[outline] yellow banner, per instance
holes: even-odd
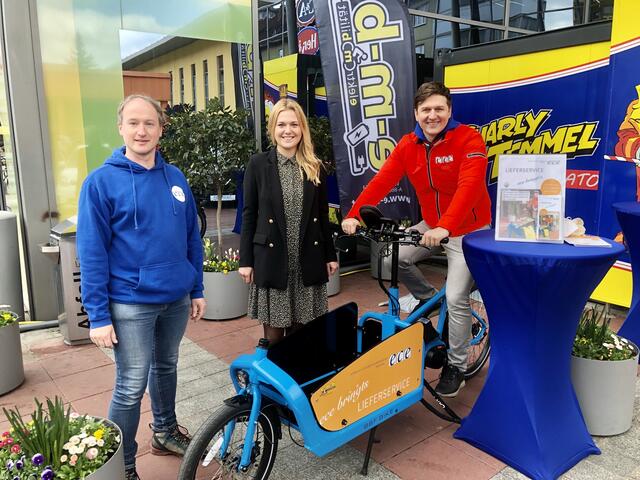
[[[632,40],[640,38],[640,30],[638,27],[638,19],[640,16],[640,2],[637,0],[616,0],[614,7],[614,11],[611,42],[611,46],[614,47]]]
[[[326,430],[337,431],[389,404],[403,395],[414,390],[422,385],[422,364],[423,326],[420,322],[392,336],[369,351],[348,366],[319,388],[311,397],[312,408],[320,425]]]

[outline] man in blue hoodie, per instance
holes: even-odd
[[[148,384],[153,416],[151,453],[162,455],[183,455],[190,439],[177,423],[175,409],[178,351],[189,317],[195,321],[202,317],[206,304],[203,295],[202,274],[203,254],[194,199],[184,175],[176,167],[167,164],[156,150],[165,120],[161,105],[152,98],[134,94],[123,100],[118,110],[118,128],[125,145],[115,150],[103,165],[87,176],[80,193],[77,236],[78,256],[80,260],[82,299],[89,316],[91,340],[99,347],[115,349],[116,383],[108,415],[122,430],[127,479],[136,479],[135,458],[137,447],[135,439],[140,417],[141,400]]]

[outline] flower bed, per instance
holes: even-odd
[[[120,444],[120,439],[118,430],[101,419],[71,413],[70,409],[65,410],[62,400],[56,397],[53,401],[46,399],[47,409],[36,399],[36,409],[31,416],[31,420],[25,423],[19,411],[3,409],[5,414],[11,425],[10,430],[0,434],[0,479],[19,480],[43,480],[62,479],[67,480],[84,479],[103,466],[117,450]]]
[[[204,253],[203,268],[203,272],[219,272],[225,274],[233,271],[237,271],[239,267],[239,251],[235,251],[230,248],[222,253],[220,257],[216,254],[216,247],[207,237],[203,242]]]

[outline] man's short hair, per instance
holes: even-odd
[[[433,81],[424,83],[419,87],[415,95],[414,100],[414,109],[415,109],[428,98],[433,95],[440,95],[445,97],[447,101],[448,106],[451,107],[451,96],[449,88],[442,83]]]
[[[158,116],[159,123],[162,128],[167,122],[167,118],[165,113],[162,108],[161,104],[156,100],[148,95],[140,94],[132,94],[123,99],[118,108],[117,113],[117,124],[121,125],[123,120],[122,113],[124,108],[127,104],[133,100],[138,99],[144,100],[148,103],[155,109]]]

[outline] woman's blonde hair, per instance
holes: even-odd
[[[317,186],[320,182],[320,170],[323,165],[322,161],[315,155],[307,120],[303,111],[299,104],[295,101],[287,98],[283,98],[276,103],[271,111],[268,122],[267,130],[272,143],[276,146],[275,135],[275,130],[278,118],[281,113],[286,110],[290,110],[295,113],[299,121],[302,137],[298,146],[296,154],[296,160],[299,166],[304,172],[305,176]]]

